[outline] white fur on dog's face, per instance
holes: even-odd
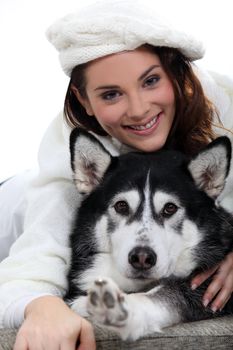
[[[156,191],[152,196],[152,201],[148,180],[144,190],[144,198],[142,214],[140,220],[136,219],[131,219],[136,212],[142,200],[138,191],[134,189],[127,192],[119,193],[113,198],[107,214],[99,223],[96,228],[98,235],[98,241],[101,246],[101,252],[110,253],[112,262],[114,266],[114,270],[118,270],[120,274],[127,278],[138,279],[142,278],[152,280],[173,275],[183,277],[189,274],[195,267],[195,262],[192,255],[192,249],[196,247],[201,238],[198,229],[195,224],[186,218],[185,214],[185,210],[181,205],[178,198],[171,194],[166,193],[160,190]],[[128,260],[129,253],[134,247],[143,246],[149,247],[155,252],[157,259],[155,266],[141,274],[132,267]],[[124,216],[116,212],[114,205],[120,201],[124,201],[128,203],[129,207],[129,215]],[[172,203],[178,208],[172,216],[165,218],[162,215],[163,208],[168,203]],[[113,229],[108,231],[108,223],[110,219]],[[110,241],[105,241],[107,236]]]

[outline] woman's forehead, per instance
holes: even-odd
[[[87,83],[95,84],[97,80],[108,83],[109,81],[113,79],[117,81],[122,79],[122,77],[127,78],[127,77],[139,79],[141,75],[145,72],[151,67],[161,67],[161,63],[159,58],[157,54],[148,49],[144,47],[139,48],[131,51],[124,51],[106,56],[95,60],[88,64],[86,71],[86,77]]]

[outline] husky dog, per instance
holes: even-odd
[[[79,192],[84,194],[84,198],[75,218],[71,239],[72,254],[68,280],[68,291],[65,298],[72,309],[84,316],[89,316],[94,323],[114,331],[123,339],[135,340],[150,333],[181,322],[198,320],[233,313],[233,299],[229,301],[223,310],[215,313],[208,307],[203,307],[202,298],[210,279],[195,290],[191,290],[191,279],[197,273],[209,269],[219,263],[233,248],[233,216],[217,204],[217,199],[223,189],[229,169],[231,157],[231,143],[227,137],[220,137],[211,143],[193,158],[189,159],[180,152],[169,150],[163,150],[148,154],[135,152],[113,157],[94,136],[76,129],[72,132],[70,142],[72,167],[74,174],[74,180]]]

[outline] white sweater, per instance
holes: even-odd
[[[62,113],[50,125],[41,143],[39,151],[39,173],[33,177],[27,197],[27,207],[25,216],[23,233],[11,247],[10,254],[0,265],[0,327],[16,327],[22,324],[25,306],[33,299],[41,295],[51,294],[63,297],[67,287],[66,276],[70,258],[69,235],[72,218],[80,203],[80,197],[73,183],[70,165],[69,144],[70,129],[64,124]],[[219,111],[221,120],[226,128],[233,129],[233,83],[225,77],[215,74],[208,75],[198,70],[199,79],[200,78],[206,94],[214,103]],[[233,210],[233,166],[232,168],[225,189],[221,197],[222,203],[228,210]],[[123,145],[117,141],[110,138],[100,137],[105,146],[114,156],[126,151]],[[223,129],[222,134],[227,134]]]

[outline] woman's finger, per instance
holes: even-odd
[[[29,349],[28,344],[26,340],[23,336],[17,335],[13,349],[14,350],[27,350]]]
[[[231,297],[231,292],[229,296],[229,291],[227,290],[221,290],[221,291],[217,296],[214,301],[211,305],[211,309],[214,313],[215,312],[219,310],[222,310],[227,303]]]
[[[226,305],[230,299],[231,298],[231,294],[225,301],[221,307],[220,306],[220,311],[222,311],[222,310]]]
[[[191,287],[193,290],[200,286],[200,285],[216,272],[219,267],[219,265],[216,266],[209,270],[201,273],[197,275],[192,279],[191,283]]]
[[[206,307],[212,299],[218,294],[218,295],[213,304],[212,305],[212,310],[215,311],[223,307],[223,305],[228,298],[231,294],[233,290],[233,256],[231,252],[226,258],[220,265],[218,271],[206,291],[203,297],[203,303]]]
[[[92,326],[89,322],[84,319],[82,319],[82,324],[80,336],[80,344],[78,348],[78,350],[96,350],[96,345],[94,332]]]

